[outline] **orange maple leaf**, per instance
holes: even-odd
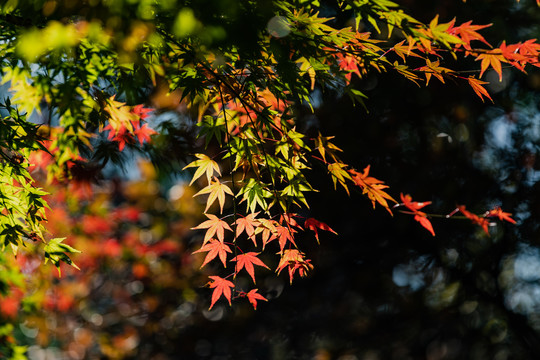
[[[493,100],[490,96],[488,92],[482,85],[487,84],[489,84],[489,82],[482,81],[478,79],[477,79],[473,76],[469,76],[467,79],[470,85],[475,92],[482,100],[484,103],[484,99],[483,96],[484,96],[490,99],[493,104]]]
[[[276,238],[275,232],[276,233],[277,232],[276,225],[279,225],[276,220],[260,219],[259,220],[260,225],[256,228],[255,233],[256,234],[262,233],[262,237],[263,249],[265,248],[266,244],[270,242]]]
[[[208,229],[205,235],[203,242],[203,246],[211,239],[214,234],[216,234],[219,241],[224,242],[224,230],[232,231],[229,225],[224,221],[220,219],[216,216],[212,214],[205,214],[209,219],[195,227],[191,228],[192,230],[199,229]]]
[[[445,84],[443,74],[450,74],[454,72],[451,69],[439,66],[440,62],[439,60],[432,62],[426,58],[426,66],[421,67],[416,70],[423,71],[426,77],[426,86],[428,85],[432,75],[436,78],[443,83]]]
[[[208,243],[204,245],[198,250],[192,253],[208,252],[205,258],[203,263],[200,268],[204,267],[208,263],[218,256],[225,267],[226,267],[226,257],[227,257],[226,253],[232,253],[230,247],[224,243],[215,239],[211,239]]]
[[[230,260],[238,262],[237,263],[235,275],[243,268],[246,270],[253,280],[255,284],[256,283],[254,271],[254,265],[262,266],[268,269],[270,268],[260,259],[256,256],[260,253],[252,252],[248,252],[237,256]]]
[[[382,206],[393,216],[392,212],[389,207],[387,200],[393,201],[394,203],[398,203],[392,197],[383,190],[389,187],[383,183],[384,182],[373,177],[369,177],[370,165],[368,165],[364,170],[362,174],[353,169],[349,170],[349,174],[350,173],[355,184],[363,190],[363,194],[367,194],[369,198],[372,202],[374,209],[377,202]]]
[[[508,62],[499,49],[495,49],[481,54],[476,58],[476,61],[482,60],[481,65],[481,69],[480,78],[487,69],[490,65],[499,76],[499,81],[502,81],[502,67],[501,62]]]
[[[260,225],[259,221],[255,218],[259,212],[249,214],[245,217],[241,216],[235,220],[236,230],[236,238],[245,231],[247,236],[252,240],[255,246],[257,246],[255,235],[255,229]]]
[[[211,303],[209,310],[211,310],[214,305],[217,301],[222,295],[228,300],[230,306],[231,304],[231,289],[236,286],[230,281],[225,279],[218,276],[209,276],[209,278],[213,280],[209,285],[210,288],[214,288],[212,296]]]

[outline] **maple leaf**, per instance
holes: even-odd
[[[394,69],[406,78],[413,82],[418,86],[420,87],[420,85],[417,81],[417,80],[421,80],[420,79],[417,75],[407,69],[410,69],[405,65],[400,65],[396,60],[393,65]]]
[[[296,227],[302,230],[302,228],[298,223],[295,218],[299,218],[298,214],[292,213],[281,213],[280,216],[279,223],[281,224],[285,223],[288,227]]]
[[[513,44],[506,45],[506,41],[503,41],[499,49],[504,57],[514,66],[520,70],[524,72],[525,70],[525,65],[529,60],[526,56],[522,55],[519,51],[520,49],[521,43]]]
[[[217,199],[219,203],[220,207],[220,213],[224,212],[223,211],[223,207],[225,202],[225,195],[226,193],[234,197],[234,195],[231,189],[226,185],[221,183],[218,179],[214,177],[214,180],[211,181],[209,185],[198,192],[194,196],[205,194],[209,194],[206,207],[204,211],[206,213],[210,207],[215,201]]]
[[[109,124],[114,131],[119,131],[123,127],[127,129],[130,133],[133,129],[133,122],[137,122],[139,119],[139,115],[133,112],[130,106],[125,105],[125,103],[114,100],[116,94],[105,100],[105,105],[104,109],[109,115]]]
[[[216,216],[212,214],[205,214],[209,219],[195,227],[191,228],[192,230],[199,229],[208,229],[205,235],[203,242],[203,246],[211,239],[214,234],[216,234],[219,241],[224,242],[224,230],[232,231],[229,225],[224,221],[220,219]]]
[[[519,53],[525,56],[532,58],[531,64],[532,63],[538,63],[538,57],[540,54],[540,44],[536,43],[536,39],[531,39],[527,40],[519,46]]]
[[[157,132],[152,129],[148,127],[148,124],[144,124],[141,128],[140,123],[135,126],[134,134],[137,138],[138,139],[140,144],[142,145],[144,141],[149,142],[150,142],[151,138],[151,135],[157,134]]]
[[[276,237],[275,233],[277,232],[276,225],[279,225],[275,220],[259,219],[258,218],[260,225],[256,228],[255,233],[256,234],[262,233],[262,237],[263,249],[265,248],[266,244],[275,239]]]
[[[487,219],[479,217],[479,216],[468,211],[464,205],[458,205],[457,207],[459,211],[469,219],[475,224],[480,226],[487,235],[490,236],[488,228],[489,224],[489,222]]]
[[[255,229],[259,226],[260,222],[255,217],[260,213],[258,212],[250,214],[245,217],[241,216],[235,220],[236,230],[236,238],[245,231],[247,236],[252,240],[255,246],[257,246],[256,242],[255,233]]]
[[[499,81],[502,81],[502,67],[501,62],[508,62],[502,54],[498,48],[494,50],[480,54],[475,61],[482,60],[481,65],[481,69],[480,78],[488,67],[491,66],[499,76]]]
[[[213,281],[209,285],[209,287],[214,289],[212,295],[211,304],[208,310],[211,310],[214,305],[217,301],[222,295],[227,299],[231,306],[231,289],[236,286],[230,281],[225,279],[218,276],[208,276]]]
[[[113,128],[112,123],[103,128],[104,131],[109,131],[108,139],[117,142],[119,147],[119,151],[123,151],[126,144],[134,144],[135,142],[133,135],[124,124],[120,124],[117,128]]]
[[[474,76],[469,76],[467,79],[470,85],[475,92],[482,100],[484,103],[484,99],[483,96],[489,98],[493,104],[493,100],[490,96],[488,92],[482,85],[487,84],[489,84],[489,82],[485,82],[475,78]]]
[[[436,78],[443,83],[445,84],[443,74],[450,74],[454,72],[450,69],[439,66],[439,60],[432,62],[426,58],[426,66],[421,67],[416,70],[423,71],[426,77],[426,86],[428,85],[432,75]]]
[[[203,263],[200,268],[203,267],[217,256],[219,257],[225,268],[226,268],[226,262],[227,252],[232,253],[230,247],[224,243],[215,239],[210,239],[209,242],[204,245],[198,250],[192,253],[208,252],[205,258]]]
[[[268,269],[270,268],[256,256],[260,253],[252,252],[248,252],[243,254],[235,256],[231,261],[236,261],[237,263],[235,270],[236,271],[234,277],[243,268],[246,270],[253,280],[255,284],[256,283],[254,271],[254,265],[262,266]]]
[[[328,170],[332,176],[332,179],[334,184],[334,188],[336,189],[337,183],[337,181],[344,187],[348,195],[349,191],[346,183],[345,180],[346,179],[352,180],[350,174],[344,169],[348,166],[347,165],[339,162],[335,162],[337,163],[328,164]]]
[[[394,203],[398,203],[392,197],[383,190],[389,187],[383,183],[384,182],[373,177],[369,177],[370,165],[368,165],[364,170],[362,174],[353,169],[349,170],[349,173],[352,175],[352,179],[356,185],[362,188],[363,194],[367,194],[369,198],[372,202],[374,209],[376,202],[382,206],[393,216],[392,212],[389,207],[387,200],[393,201]]]
[[[305,259],[305,254],[295,249],[288,249],[283,252],[280,261],[276,270],[278,276],[282,270],[287,267],[289,272],[290,282],[292,284],[294,273],[298,270],[299,275],[302,277],[306,276],[308,271],[312,269],[313,267],[309,260]]]
[[[438,24],[438,19],[439,15],[436,15],[434,19],[430,22],[429,27],[427,34],[430,35],[435,40],[444,44],[447,48],[451,48],[450,44],[462,44],[464,41],[455,35],[448,32],[448,30],[454,25],[454,20],[450,21],[452,22]]]
[[[267,210],[268,206],[265,198],[268,198],[272,196],[272,194],[264,185],[253,178],[250,178],[247,184],[242,187],[238,194],[239,196],[242,195],[242,201],[246,201],[248,210],[253,213],[258,204],[263,210]]]
[[[245,295],[254,308],[255,311],[257,308],[257,300],[269,301],[261,295],[262,294],[257,293],[258,289],[253,289],[246,293]]]
[[[422,208],[431,204],[431,201],[425,202],[413,202],[411,195],[404,195],[401,192],[400,197],[404,206],[405,206],[414,213],[414,220],[417,221],[435,237],[435,234],[431,223],[424,212],[418,210]]]
[[[329,231],[337,235],[337,232],[336,232],[332,229],[325,223],[317,220],[313,218],[308,218],[304,223],[304,227],[307,229],[314,231],[317,241],[319,244],[318,229],[320,229],[325,231]]]
[[[152,108],[145,108],[143,104],[140,104],[135,106],[130,110],[135,114],[141,119],[146,119],[149,115],[147,114],[155,110]]]
[[[511,213],[503,212],[501,208],[497,207],[487,212],[484,216],[487,217],[497,217],[502,221],[506,221],[516,225],[516,221],[509,216],[513,215]]]
[[[276,235],[278,239],[280,247],[280,252],[283,252],[283,250],[288,242],[290,242],[296,247],[293,234],[296,232],[294,229],[287,227],[279,225],[278,225],[274,228],[276,228]]]
[[[452,26],[446,31],[451,34],[458,36],[464,43],[463,45],[466,50],[471,50],[470,44],[472,40],[477,40],[482,42],[490,47],[492,47],[485,39],[485,38],[476,31],[492,26],[492,24],[482,25],[472,25],[472,21],[469,21],[460,25],[461,26],[454,27],[455,19],[451,22]],[[457,44],[456,47],[458,47],[462,44]]]
[[[420,58],[424,58],[423,57],[413,52],[410,46],[404,45],[405,40],[402,40],[402,41],[393,46],[392,49],[395,53],[397,55],[405,62],[406,61],[405,56],[411,56]]]
[[[196,160],[185,166],[183,169],[184,170],[191,167],[197,167],[198,169],[196,170],[190,183],[190,186],[197,179],[205,173],[206,173],[207,179],[209,184],[215,171],[220,175],[221,175],[220,169],[218,164],[213,160],[204,154],[194,154],[200,160]]]
[[[435,236],[434,230],[431,223],[424,213],[423,217],[421,214],[417,214],[414,216],[414,220],[417,221],[434,236]]]
[[[340,54],[337,54],[338,60],[338,64],[341,70],[347,71],[346,72],[345,77],[349,83],[350,83],[352,76],[353,72],[354,73],[360,78],[362,77],[359,71],[356,58],[350,55],[343,55],[342,53],[338,53]]]

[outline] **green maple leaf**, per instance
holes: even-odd
[[[242,195],[243,199],[241,200],[247,202],[247,207],[252,213],[255,212],[256,206],[259,205],[262,209],[266,211],[268,207],[267,203],[265,199],[271,197],[271,192],[267,190],[263,184],[258,182],[254,179],[250,178],[247,184],[240,190],[239,195]]]

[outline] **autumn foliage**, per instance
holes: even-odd
[[[351,18],[353,26],[344,26],[321,14],[315,1],[298,8],[293,1],[270,1],[267,6],[243,1],[235,11],[255,14],[244,33],[256,34],[244,42],[237,39],[231,12],[211,19],[191,1],[170,9],[170,2],[117,2],[137,15],[136,19],[106,2],[98,4],[102,13],[85,4],[55,8],[38,1],[19,7],[0,5],[2,81],[11,87],[3,102],[0,130],[0,177],[2,181],[0,231],[3,246],[35,272],[34,261],[52,262],[61,274],[67,264],[84,271],[128,254],[134,258],[129,276],[145,280],[152,271],[150,264],[139,260],[151,252],[158,256],[179,251],[180,245],[171,240],[139,242],[132,226],[142,221],[138,207],[103,205],[103,212],[78,208],[77,202],[90,202],[103,193],[101,183],[110,167],[118,167],[132,155],[146,156],[170,172],[190,177],[191,195],[204,203],[204,209],[197,208],[199,222],[190,225],[198,245],[188,252],[207,277],[200,285],[211,290],[208,310],[220,302],[246,301],[255,309],[266,299],[264,287],[256,281],[263,272],[293,280],[307,276],[316,264],[305,250],[306,241],[339,241],[339,234],[328,224],[310,214],[309,198],[318,191],[309,180],[313,167],[323,168],[335,190],[361,194],[374,209],[383,208],[390,216],[409,215],[433,236],[437,235],[432,219],[467,219],[487,233],[493,220],[515,223],[510,214],[495,206],[479,216],[448,199],[448,215],[424,212],[431,201],[413,201],[414,195],[404,195],[392,179],[379,180],[376,167],[365,163],[360,171],[347,163],[338,139],[302,125],[296,117],[301,107],[313,109],[313,90],[336,91],[369,109],[369,95],[358,89],[357,82],[368,75],[389,73],[423,87],[437,81],[448,86],[463,87],[481,101],[492,100],[484,74],[492,69],[501,80],[506,66],[525,73],[529,67],[540,67],[540,43],[532,39],[510,44],[501,39],[486,39],[482,33],[492,25],[434,17],[428,24],[415,19],[390,0],[337,1],[337,9]],[[66,311],[74,306],[73,289],[53,296],[42,288],[39,301],[45,308]],[[13,319],[21,307],[21,293],[15,290],[0,305],[1,317]],[[16,290],[22,284],[15,275],[4,282]],[[182,120],[193,124],[187,136],[180,131]],[[281,27],[271,28],[269,20],[276,18]],[[186,144],[189,157],[177,156]],[[181,120],[170,126],[167,115]],[[471,67],[466,72],[456,67],[461,63]],[[25,26],[31,17],[36,26]],[[126,233],[117,225],[126,223]]]

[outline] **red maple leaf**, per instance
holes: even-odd
[[[269,301],[256,291],[259,289],[253,289],[246,293],[245,295],[253,306],[256,311],[257,307],[257,300]]]
[[[424,212],[419,211],[419,209],[431,204],[431,201],[425,202],[413,202],[411,195],[405,195],[401,192],[400,197],[403,203],[403,205],[413,212],[414,216],[414,220],[417,221],[435,237],[435,234],[431,223]]]
[[[296,227],[300,229],[301,229],[301,227],[295,219],[300,217],[297,214],[293,213],[281,213],[280,216],[279,223],[281,224],[286,223],[288,227]]]
[[[400,197],[404,206],[405,206],[409,209],[415,213],[417,213],[419,209],[420,209],[431,204],[432,203],[431,201],[425,202],[414,202],[412,201],[412,197],[409,195],[403,195],[401,192]]]
[[[137,120],[131,122],[132,131],[131,132],[127,125],[122,123],[119,127],[115,128],[112,124],[107,125],[103,130],[109,131],[108,139],[114,141],[118,142],[119,146],[119,150],[121,151],[125,148],[126,144],[135,144],[135,136],[141,145],[145,142],[143,141],[150,142],[151,136],[158,133],[152,129],[148,127],[148,123],[141,126],[141,121]]]
[[[417,214],[416,216],[415,214],[414,220],[418,221],[424,228],[426,228],[434,237],[435,235],[431,222],[427,218],[426,216],[422,216]]]
[[[231,289],[236,286],[230,281],[225,279],[218,276],[208,276],[213,281],[209,285],[209,287],[214,289],[213,292],[211,302],[209,309],[210,310],[222,295],[227,299],[231,306]]]
[[[503,212],[501,208],[497,207],[487,212],[484,216],[487,217],[497,217],[502,221],[506,221],[516,225],[516,221],[509,216],[513,215],[511,213]]]
[[[254,272],[254,265],[262,266],[268,269],[270,268],[256,256],[260,253],[253,252],[249,252],[244,254],[239,255],[230,260],[238,262],[237,263],[235,276],[243,267],[252,278],[255,284],[256,282]]]
[[[530,39],[522,43],[519,47],[519,53],[529,58],[528,62],[534,65],[534,64],[538,64],[539,60],[538,58],[540,54],[540,44],[536,43],[536,39]]]
[[[525,65],[529,59],[525,56],[519,52],[521,43],[513,44],[506,45],[506,41],[503,41],[499,49],[504,57],[514,66],[520,70],[525,72]]]
[[[226,266],[226,260],[227,252],[232,253],[230,247],[222,242],[215,239],[210,239],[209,242],[204,245],[198,250],[192,253],[208,252],[205,258],[203,263],[200,268],[204,267],[208,263],[218,256],[225,268]]]
[[[345,71],[346,72],[345,77],[350,83],[352,76],[353,72],[354,73],[360,78],[362,77],[359,71],[357,64],[357,59],[355,58],[351,55],[343,55],[342,53],[338,53],[340,54],[337,54],[338,62],[340,69]]]
[[[192,230],[199,229],[208,229],[206,233],[203,241],[203,245],[212,238],[213,235],[216,234],[219,241],[224,242],[224,229],[232,231],[229,225],[224,221],[220,219],[216,216],[212,214],[205,214],[209,219],[198,225],[197,227],[191,228]]]
[[[127,143],[128,144],[134,144],[135,142],[133,135],[127,128],[123,123],[117,130],[110,124],[102,129],[109,131],[108,139],[114,141],[118,142],[119,151],[123,151]]]
[[[155,110],[151,108],[145,108],[143,104],[139,104],[139,105],[134,106],[131,111],[135,114],[141,119],[146,119],[149,115],[147,114]]]
[[[317,220],[313,218],[307,218],[304,224],[304,228],[314,231],[317,242],[319,242],[318,232],[318,228],[325,231],[329,231],[337,235],[337,232],[336,232],[332,229],[325,223]]]
[[[286,227],[279,225],[275,225],[276,231],[276,235],[277,235],[280,246],[280,250],[282,253],[288,241],[289,242],[290,242],[296,247],[293,234],[296,232],[294,229]],[[272,239],[268,240],[271,241]]]
[[[457,207],[460,212],[468,218],[475,224],[481,226],[485,233],[489,236],[489,229],[488,231],[489,222],[487,219],[480,217],[479,216],[468,211],[466,209],[464,205],[458,205]]]
[[[144,141],[149,142],[150,142],[151,138],[150,136],[158,133],[152,129],[148,127],[148,124],[144,124],[142,127],[138,127],[141,126],[137,123],[135,126],[134,134],[137,138],[138,139],[140,144],[142,145]]]

